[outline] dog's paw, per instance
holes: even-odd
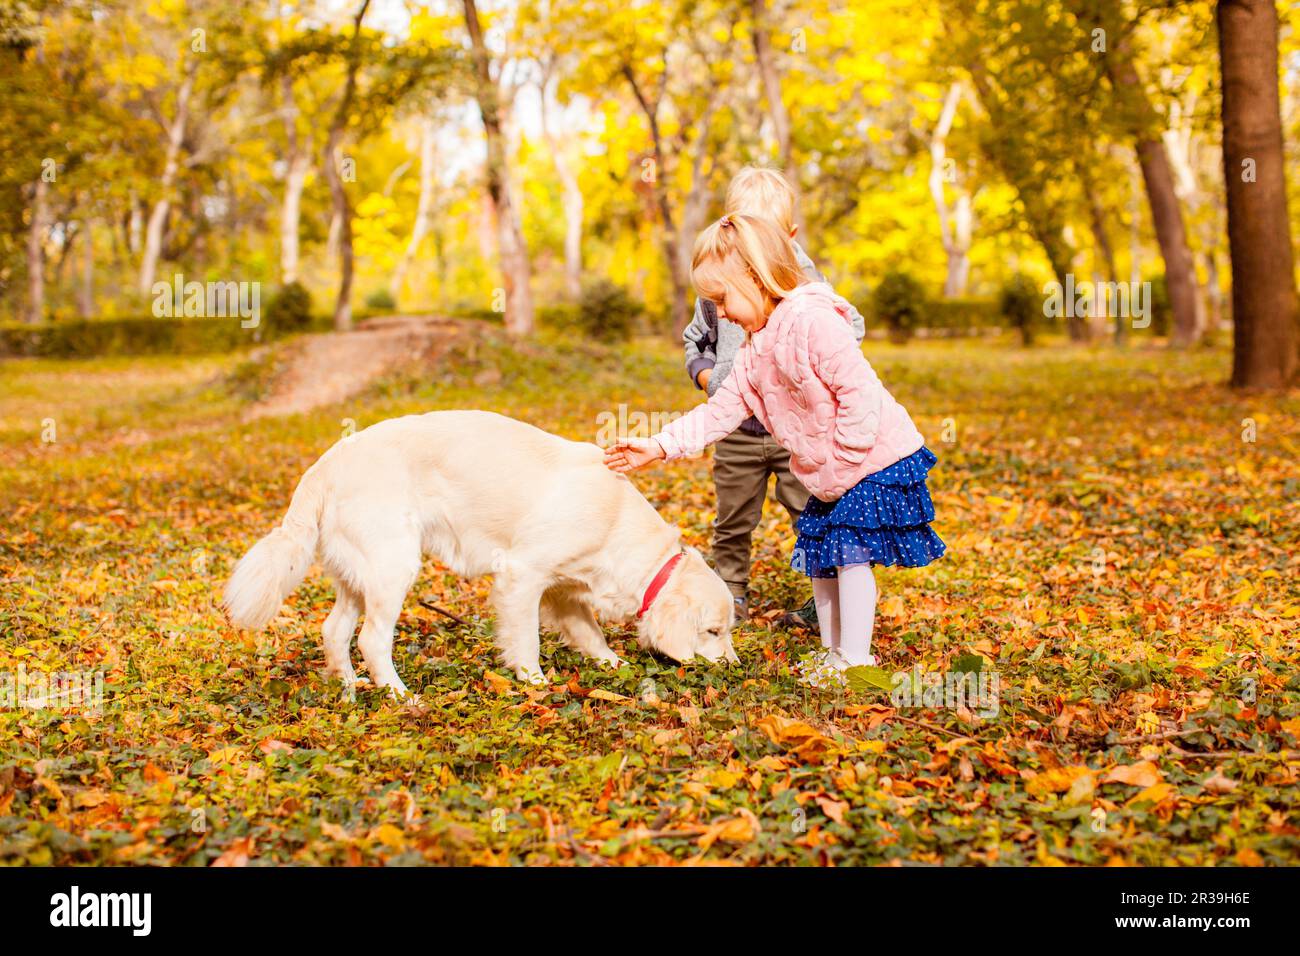
[[[546,678],[540,668],[534,667],[525,667],[521,666],[516,668],[516,676],[521,681],[536,686],[542,686],[548,683]]]
[[[616,670],[628,663],[615,654],[612,654],[608,657],[602,657],[597,660],[598,664],[602,667],[607,668],[612,670]]]
[[[386,685],[387,693],[390,699],[398,701],[408,701],[413,700],[415,695],[400,681]]]

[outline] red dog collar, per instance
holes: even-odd
[[[659,570],[646,589],[637,618],[641,618],[648,610],[658,594],[663,588],[677,563],[685,556],[685,551],[680,551],[671,557]]]

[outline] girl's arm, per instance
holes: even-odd
[[[746,373],[747,364],[740,353],[729,375],[710,399],[674,421],[653,437],[663,449],[666,461],[701,452],[706,447],[731,433],[752,413],[743,400],[738,383]]]
[[[736,363],[727,378],[710,399],[674,421],[650,439],[623,439],[606,450],[604,462],[612,470],[622,473],[638,469],[660,459],[671,460],[695,453],[731,433],[752,413],[743,400],[737,382],[745,364],[742,355],[738,354]]]
[[[879,379],[862,353],[852,331],[840,315],[832,313],[811,317],[808,332],[809,357],[814,371],[836,397],[838,408],[834,427],[835,455],[849,464],[860,464],[877,441],[884,390]]]

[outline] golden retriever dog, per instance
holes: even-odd
[[[360,615],[365,614],[357,643],[373,682],[400,696],[407,692],[391,660],[394,627],[426,554],[463,576],[493,574],[492,600],[496,616],[495,640],[504,663],[523,681],[545,682],[539,661],[539,625],[558,631],[565,644],[613,667],[622,662],[606,643],[597,615],[616,622],[637,618],[637,643],[683,663],[698,655],[710,661],[737,659],[730,639],[735,607],[726,586],[695,549],[681,546],[679,531],[666,523],[628,480],[607,470],[599,446],[566,440],[505,416],[481,411],[441,411],[386,420],[339,441],[302,475],[282,524],[256,543],[235,567],[225,589],[223,606],[232,625],[252,629],[265,628],[317,558],[336,583],[337,600],[323,627],[325,672],[351,685],[356,680],[349,649]]]

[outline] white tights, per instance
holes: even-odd
[[[878,590],[871,565],[863,563],[843,566],[837,569],[837,578],[812,578],[812,585],[822,642],[828,650],[836,650],[851,665],[862,665],[875,662],[870,652]]]

